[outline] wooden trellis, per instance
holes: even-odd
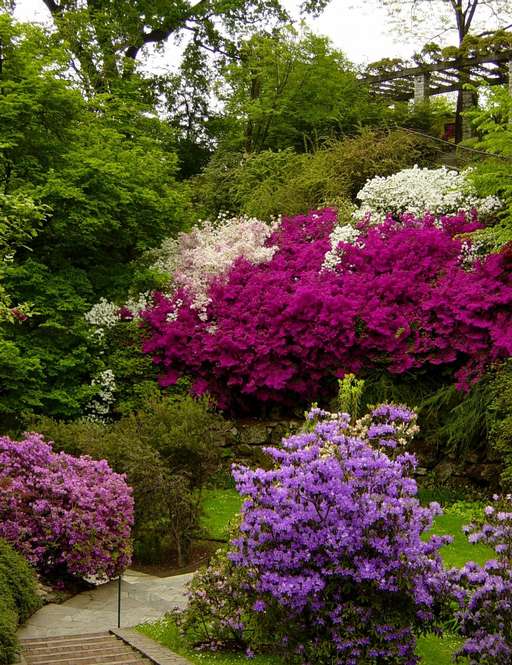
[[[464,88],[468,84],[478,85],[484,82],[490,86],[507,84],[512,87],[512,48],[494,53],[488,53],[471,57],[459,57],[429,64],[424,64],[387,71],[374,75],[367,75],[362,78],[370,87],[374,93],[396,101],[405,101],[412,100],[416,103],[427,101],[430,96],[455,92],[459,92],[460,100],[456,111],[461,125],[458,139],[470,137],[470,124],[460,115],[474,104],[474,93]]]

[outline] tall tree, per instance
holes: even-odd
[[[231,130],[226,138],[231,144],[227,147],[249,153],[269,149],[277,150],[291,147],[300,151],[320,143],[329,137],[353,131],[355,125],[364,124],[371,116],[378,117],[377,105],[372,103],[367,88],[356,78],[356,72],[341,52],[333,48],[328,39],[308,32],[301,33],[289,26],[271,34],[257,34],[246,41],[240,49],[240,59],[225,65],[219,80],[218,95],[224,101],[226,118],[231,121]]]
[[[52,15],[56,29],[73,54],[76,69],[86,85],[96,92],[107,91],[115,80],[130,78],[136,67],[136,62],[145,46],[151,45],[162,46],[171,36],[180,39],[187,33],[205,49],[231,51],[237,35],[289,18],[279,0],[224,0],[220,3],[214,0],[115,0],[41,0]],[[307,0],[304,4],[304,11],[317,12],[327,4],[328,0]],[[14,8],[17,0],[0,0],[4,7]]]
[[[68,78],[67,59],[56,46],[54,37],[33,26],[14,24],[6,14],[0,16],[0,42],[4,45],[0,83],[0,274],[12,303],[32,302],[32,315],[25,322],[0,322],[0,387],[0,416],[38,408],[62,417],[77,415],[91,396],[90,379],[98,366],[83,315],[99,297],[125,293],[133,274],[132,260],[181,228],[187,219],[185,190],[175,177],[178,168],[174,131],[147,106],[140,104],[137,82],[124,82],[123,95],[103,94],[84,98]],[[17,251],[11,261],[1,263],[3,253],[11,254],[14,243]]]
[[[470,34],[481,35],[497,29],[506,29],[512,27],[512,2],[508,0],[379,0],[380,4],[386,8],[394,25],[401,30],[406,29],[430,41],[442,38],[450,40],[455,35],[457,45],[461,46],[465,37]]]

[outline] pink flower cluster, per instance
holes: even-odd
[[[0,437],[0,536],[8,541],[44,574],[65,573],[80,577],[92,575],[107,578],[115,577],[129,565],[131,557],[131,529],[133,522],[133,505],[132,492],[121,475],[114,473],[105,461],[95,461],[88,457],[77,458],[64,453],[55,453],[40,434],[30,433],[21,441],[14,441],[7,437]]]
[[[337,214],[328,209],[284,220],[267,242],[278,247],[269,261],[257,265],[239,257],[228,271],[211,282],[206,316],[199,317],[190,294],[182,288],[172,299],[155,293],[155,307],[142,315],[151,334],[144,348],[162,368],[161,385],[173,385],[180,376],[192,377],[194,393],[211,392],[223,408],[253,407],[255,403],[301,404],[332,393],[334,378],[379,367],[398,374],[431,365],[447,365],[453,368],[458,385],[465,387],[478,378],[489,363],[512,354],[512,254],[510,247],[468,264],[463,259],[461,235],[480,227],[477,221],[463,213],[438,220],[431,216],[418,219],[410,215],[372,227],[361,222],[357,244],[344,243],[338,264],[332,269],[323,268]]]

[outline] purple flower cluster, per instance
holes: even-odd
[[[470,665],[509,665],[512,661],[512,496],[502,497],[494,496],[494,505],[485,508],[485,522],[478,525],[472,524],[465,528],[471,542],[482,542],[492,547],[496,553],[496,558],[487,562],[483,567],[469,561],[462,569],[451,569],[449,574],[452,585],[451,593],[458,603],[460,608],[456,615],[460,625],[460,632],[467,638],[458,655],[468,657]]]
[[[238,490],[245,498],[239,535],[233,541],[229,557],[233,564],[245,572],[252,590],[252,608],[257,614],[274,616],[276,634],[300,662],[353,665],[360,663],[416,663],[414,629],[421,625],[422,630],[435,626],[439,602],[448,587],[438,550],[447,539],[433,537],[425,542],[421,537],[441,510],[437,504],[422,508],[416,497],[416,483],[409,476],[416,462],[410,454],[397,455],[393,460],[365,439],[355,436],[346,417],[333,418],[314,413],[314,427],[284,440],[281,448],[266,449],[276,464],[271,470],[252,470],[239,466],[233,469]],[[411,411],[381,407],[377,417],[412,419]]]
[[[80,577],[92,575],[109,578],[116,576],[129,565],[131,557],[131,529],[133,522],[133,502],[131,489],[126,483],[124,477],[113,472],[105,461],[95,461],[88,457],[76,457],[63,453],[54,453],[40,434],[30,433],[21,441],[14,441],[7,437],[0,437],[0,536],[8,541],[44,574],[65,573]]]
[[[266,402],[289,405],[310,402],[332,393],[333,378],[380,366],[398,374],[430,365],[452,366],[461,388],[476,380],[489,363],[512,354],[512,252],[509,248],[468,265],[462,260],[462,241],[458,235],[472,231],[480,225],[462,213],[437,220],[430,216],[418,219],[406,214],[400,221],[389,219],[375,227],[361,223],[357,244],[343,243],[339,263],[331,270],[323,266],[336,218],[335,211],[328,209],[284,220],[266,243],[277,248],[269,261],[255,264],[239,257],[227,272],[217,276],[210,282],[206,312],[193,308],[193,295],[182,289],[172,298],[156,293],[154,307],[143,315],[150,334],[144,348],[162,368],[161,385],[172,385],[182,376],[192,377],[194,393],[211,392],[223,408],[249,407]]]

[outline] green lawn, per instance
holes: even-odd
[[[203,498],[202,503],[203,513],[200,525],[208,538],[227,540],[230,522],[237,514],[240,510],[242,502],[240,495],[233,489],[210,489],[203,491]]]
[[[473,511],[470,503],[467,506],[455,506],[447,508],[444,515],[437,518],[432,531],[439,535],[451,535],[454,539],[453,543],[442,548],[441,553],[447,567],[460,566],[470,560],[482,564],[493,555],[492,550],[480,544],[469,544],[461,528],[470,521]],[[235,489],[220,490],[212,489],[204,491],[203,502],[203,514],[201,525],[207,537],[214,539],[227,539],[230,521],[234,518],[241,506],[240,498]],[[180,637],[173,621],[164,619],[158,622],[139,626],[139,630],[157,641],[189,659],[192,663],[208,665],[234,665],[248,661],[244,655],[202,653],[191,651]],[[451,665],[453,653],[460,644],[460,640],[456,636],[448,635],[443,638],[429,635],[418,638],[417,654],[421,656],[423,665]],[[283,661],[275,656],[259,656],[250,661],[256,665],[278,665]]]

